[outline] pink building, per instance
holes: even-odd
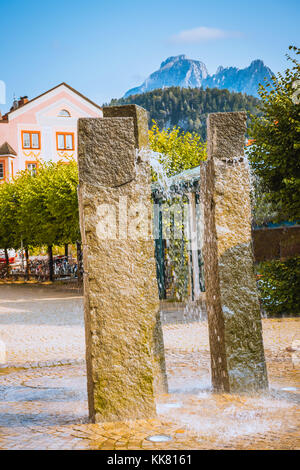
[[[10,111],[0,119],[0,182],[9,181],[18,171],[26,169],[34,173],[40,161],[67,161],[72,158],[77,159],[77,120],[81,117],[103,117],[102,108],[65,83],[61,84],[29,101],[27,97],[23,97],[15,101]]]

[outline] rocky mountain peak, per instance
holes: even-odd
[[[219,88],[249,94],[254,96],[258,96],[257,92],[259,84],[264,82],[264,79],[270,79],[273,73],[260,59],[253,60],[249,66],[243,69],[235,67],[227,67],[219,66],[215,74],[209,75],[205,64],[198,60],[189,59],[184,53],[180,55],[169,57],[161,63],[160,68],[154,72],[145,80],[143,84],[126,92],[124,96],[125,97],[167,87],[176,86],[184,88]]]

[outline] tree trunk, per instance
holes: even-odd
[[[81,243],[77,241],[76,243],[77,251],[77,271],[78,285],[81,285],[82,283],[82,271],[83,273],[82,264],[82,250]]]
[[[29,260],[29,251],[28,247],[25,247],[25,257],[26,261],[25,274],[25,280],[28,281],[30,277],[30,273]]]
[[[49,275],[49,279],[52,283],[54,280],[54,271],[53,256],[53,252],[52,245],[49,245],[48,247],[48,251]]]
[[[7,268],[9,265],[9,260],[8,249],[6,248],[4,249],[5,253],[5,257]]]
[[[9,275],[9,257],[8,250],[6,247],[4,250],[5,254],[6,266],[6,277],[10,276]]]
[[[65,258],[67,262],[68,260],[68,254],[69,256],[68,249],[68,244],[66,244],[64,245],[65,249]]]

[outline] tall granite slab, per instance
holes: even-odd
[[[268,386],[263,344],[261,318],[253,262],[251,232],[250,180],[248,164],[244,156],[246,121],[246,112],[216,113],[208,115],[208,159],[201,169],[202,198],[204,207],[204,265],[211,359],[212,384],[215,390],[228,392],[247,391],[262,389]]]
[[[142,158],[137,155],[137,150],[148,145],[147,122],[147,112],[138,106],[123,106],[122,110],[104,107],[104,118],[79,118],[78,129],[79,194],[80,220],[83,248],[84,276],[84,296],[89,414],[92,422],[148,418],[155,415],[154,395],[156,391],[166,391],[167,387],[162,334],[159,312],[159,303],[154,254],[154,242],[151,235],[150,167],[144,153]]]

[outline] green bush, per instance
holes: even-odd
[[[299,316],[300,312],[300,256],[295,257],[284,261],[279,260],[275,260],[262,263],[257,266],[257,271],[259,276],[258,284],[261,300],[261,305],[267,316],[273,316],[278,317],[284,315],[295,316]]]

